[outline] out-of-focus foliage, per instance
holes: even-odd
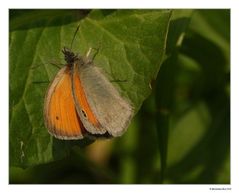
[[[122,137],[110,140],[101,140],[83,148],[75,145],[68,149],[70,155],[58,161],[26,168],[10,167],[10,183],[79,183],[83,184],[102,183],[126,183],[157,184],[161,183],[172,184],[225,184],[230,183],[230,10],[174,10],[171,17],[167,39],[167,44],[165,56],[156,80],[151,83],[153,92],[143,105],[133,120],[128,130]]]

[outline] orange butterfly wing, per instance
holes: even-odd
[[[76,111],[73,97],[72,93],[71,74],[71,70],[69,64],[60,70],[57,74],[50,86],[48,90],[47,94],[45,98],[44,113],[45,124],[49,132],[57,138],[62,139],[82,139],[84,134],[85,130]]]
[[[91,107],[88,102],[82,83],[80,78],[79,67],[80,64],[76,63],[73,64],[72,83],[72,90],[75,103],[76,109],[80,118],[81,118],[82,123],[85,127],[86,130],[88,134],[92,135],[96,134],[103,135],[107,133],[107,132],[102,126],[95,115],[91,108]]]

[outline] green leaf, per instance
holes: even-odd
[[[54,77],[58,70],[55,66],[49,63],[65,63],[61,51],[64,46],[70,47],[74,32],[80,23],[80,29],[75,38],[72,50],[83,55],[87,52],[89,48],[99,48],[99,52],[94,59],[94,63],[101,68],[123,96],[131,101],[136,113],[140,108],[144,100],[148,97],[151,92],[149,85],[152,80],[157,78],[156,77],[163,59],[169,22],[171,14],[171,10],[95,10],[91,11],[85,10],[10,10],[10,44],[9,48],[10,68],[10,166],[15,166],[26,167],[48,162],[65,157],[69,152],[69,148],[73,145],[83,146],[92,142],[87,140],[75,141],[63,141],[55,139],[48,134],[43,122],[43,106],[44,96],[49,83]]]

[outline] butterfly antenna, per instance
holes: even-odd
[[[79,24],[74,34],[73,38],[71,42],[70,51],[72,49],[73,43],[75,39],[76,35],[79,30],[80,26],[80,24]]]

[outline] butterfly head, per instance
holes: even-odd
[[[64,53],[64,58],[68,65],[69,64],[73,64],[77,59],[78,61],[78,56],[75,54],[69,49],[65,47],[64,47],[62,51],[63,55]]]

